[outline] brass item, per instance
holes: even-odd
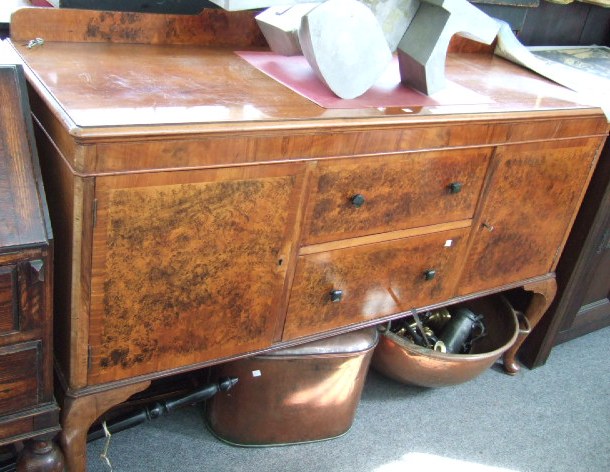
[[[451,314],[447,308],[441,308],[431,312],[426,321],[426,325],[436,333],[440,333],[446,324],[451,318]]]
[[[383,374],[402,383],[427,387],[438,387],[459,384],[475,378],[488,368],[507,350],[514,344],[519,333],[519,325],[517,313],[503,296],[492,296],[471,301],[462,305],[477,313],[484,313],[488,334],[472,343],[471,354],[456,354],[444,353],[418,345],[388,330],[383,333],[373,355],[372,367]]]

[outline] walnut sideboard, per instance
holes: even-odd
[[[534,293],[527,315],[535,325],[555,293],[555,266],[608,132],[608,123],[599,109],[578,104],[576,95],[491,54],[450,54],[446,63],[449,81],[482,97],[478,102],[461,105],[429,100],[427,106],[341,109],[323,109],[259,72],[233,52],[263,43],[249,13],[233,14],[205,11],[197,17],[59,10],[22,10],[12,17],[12,43],[26,64],[43,172],[56,239],[55,343],[58,375],[65,391],[62,414],[63,442],[70,470],[84,470],[87,427],[107,409],[146,387],[152,379],[387,321],[400,316],[520,286]],[[515,373],[517,344],[504,358],[507,371]],[[43,37],[45,45],[27,48],[28,40]]]

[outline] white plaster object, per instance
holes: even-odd
[[[302,17],[319,4],[317,3],[304,3],[291,6],[281,6],[271,7],[258,14],[255,18],[257,23],[269,45],[271,50],[278,54],[289,56],[298,55],[302,54],[298,36],[298,32],[300,28]]]
[[[386,69],[393,58],[384,34],[375,16],[368,7],[356,0],[328,0],[313,9],[303,17],[299,34],[300,45],[304,55],[321,80],[340,98],[349,99],[358,97],[368,90]]]
[[[395,51],[400,41],[415,15],[420,4],[420,0],[358,0],[362,3],[370,8],[381,26],[391,51]]]
[[[499,23],[465,0],[423,0],[421,4],[398,46],[398,54],[401,78],[403,83],[424,93],[430,95],[442,89],[445,84],[445,63],[448,46],[452,35],[457,34],[489,45],[495,38],[499,29]]]

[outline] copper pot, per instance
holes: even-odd
[[[519,334],[519,313],[513,309],[509,302],[502,295],[478,299],[461,305],[466,307],[474,312],[483,314],[488,334],[473,343],[471,354],[458,354],[442,353],[416,344],[387,330],[383,333],[373,354],[372,367],[383,374],[399,382],[426,387],[438,387],[458,384],[473,379],[489,367],[507,350],[513,345]]]

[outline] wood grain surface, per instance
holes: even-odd
[[[133,186],[123,187],[127,179],[99,179],[97,231],[93,254],[93,285],[90,342],[93,351],[89,382],[107,381],[266,347],[271,344],[276,316],[276,305],[284,280],[289,244],[285,239],[290,225],[290,204],[298,195],[300,166],[278,166],[266,172],[266,168],[232,169],[210,173],[189,174],[188,181],[180,181],[181,175],[155,175],[130,179]]]
[[[30,177],[34,174],[30,146],[27,139],[28,131],[24,116],[25,110],[17,79],[17,65],[0,65],[0,135],[0,252],[5,251],[12,247],[44,243],[46,239],[45,225],[38,198],[38,192],[35,180]]]
[[[299,257],[290,299],[283,340],[288,340],[318,332],[369,320],[386,315],[408,311],[424,304],[435,302],[453,295],[458,274],[458,264],[470,229],[462,228],[453,230],[398,240],[308,255]],[[340,290],[344,293],[340,302],[331,302],[330,293],[334,290]],[[434,278],[426,281],[425,274],[429,270],[436,270]]]
[[[554,141],[536,145],[529,144],[499,147],[491,164],[491,179],[485,193],[480,214],[474,225],[473,241],[459,286],[460,293],[465,294],[503,284],[512,279],[524,279],[553,270],[583,194],[583,183],[588,182],[603,140],[593,138],[567,141]]]
[[[316,181],[307,212],[306,229],[304,244],[310,244],[417,227],[472,218],[483,182],[491,149],[482,148],[465,151],[448,151],[359,159],[346,159],[318,164],[316,171]],[[358,194],[364,203],[357,207],[352,200]],[[459,186],[459,190],[453,194],[450,188],[451,183]]]

